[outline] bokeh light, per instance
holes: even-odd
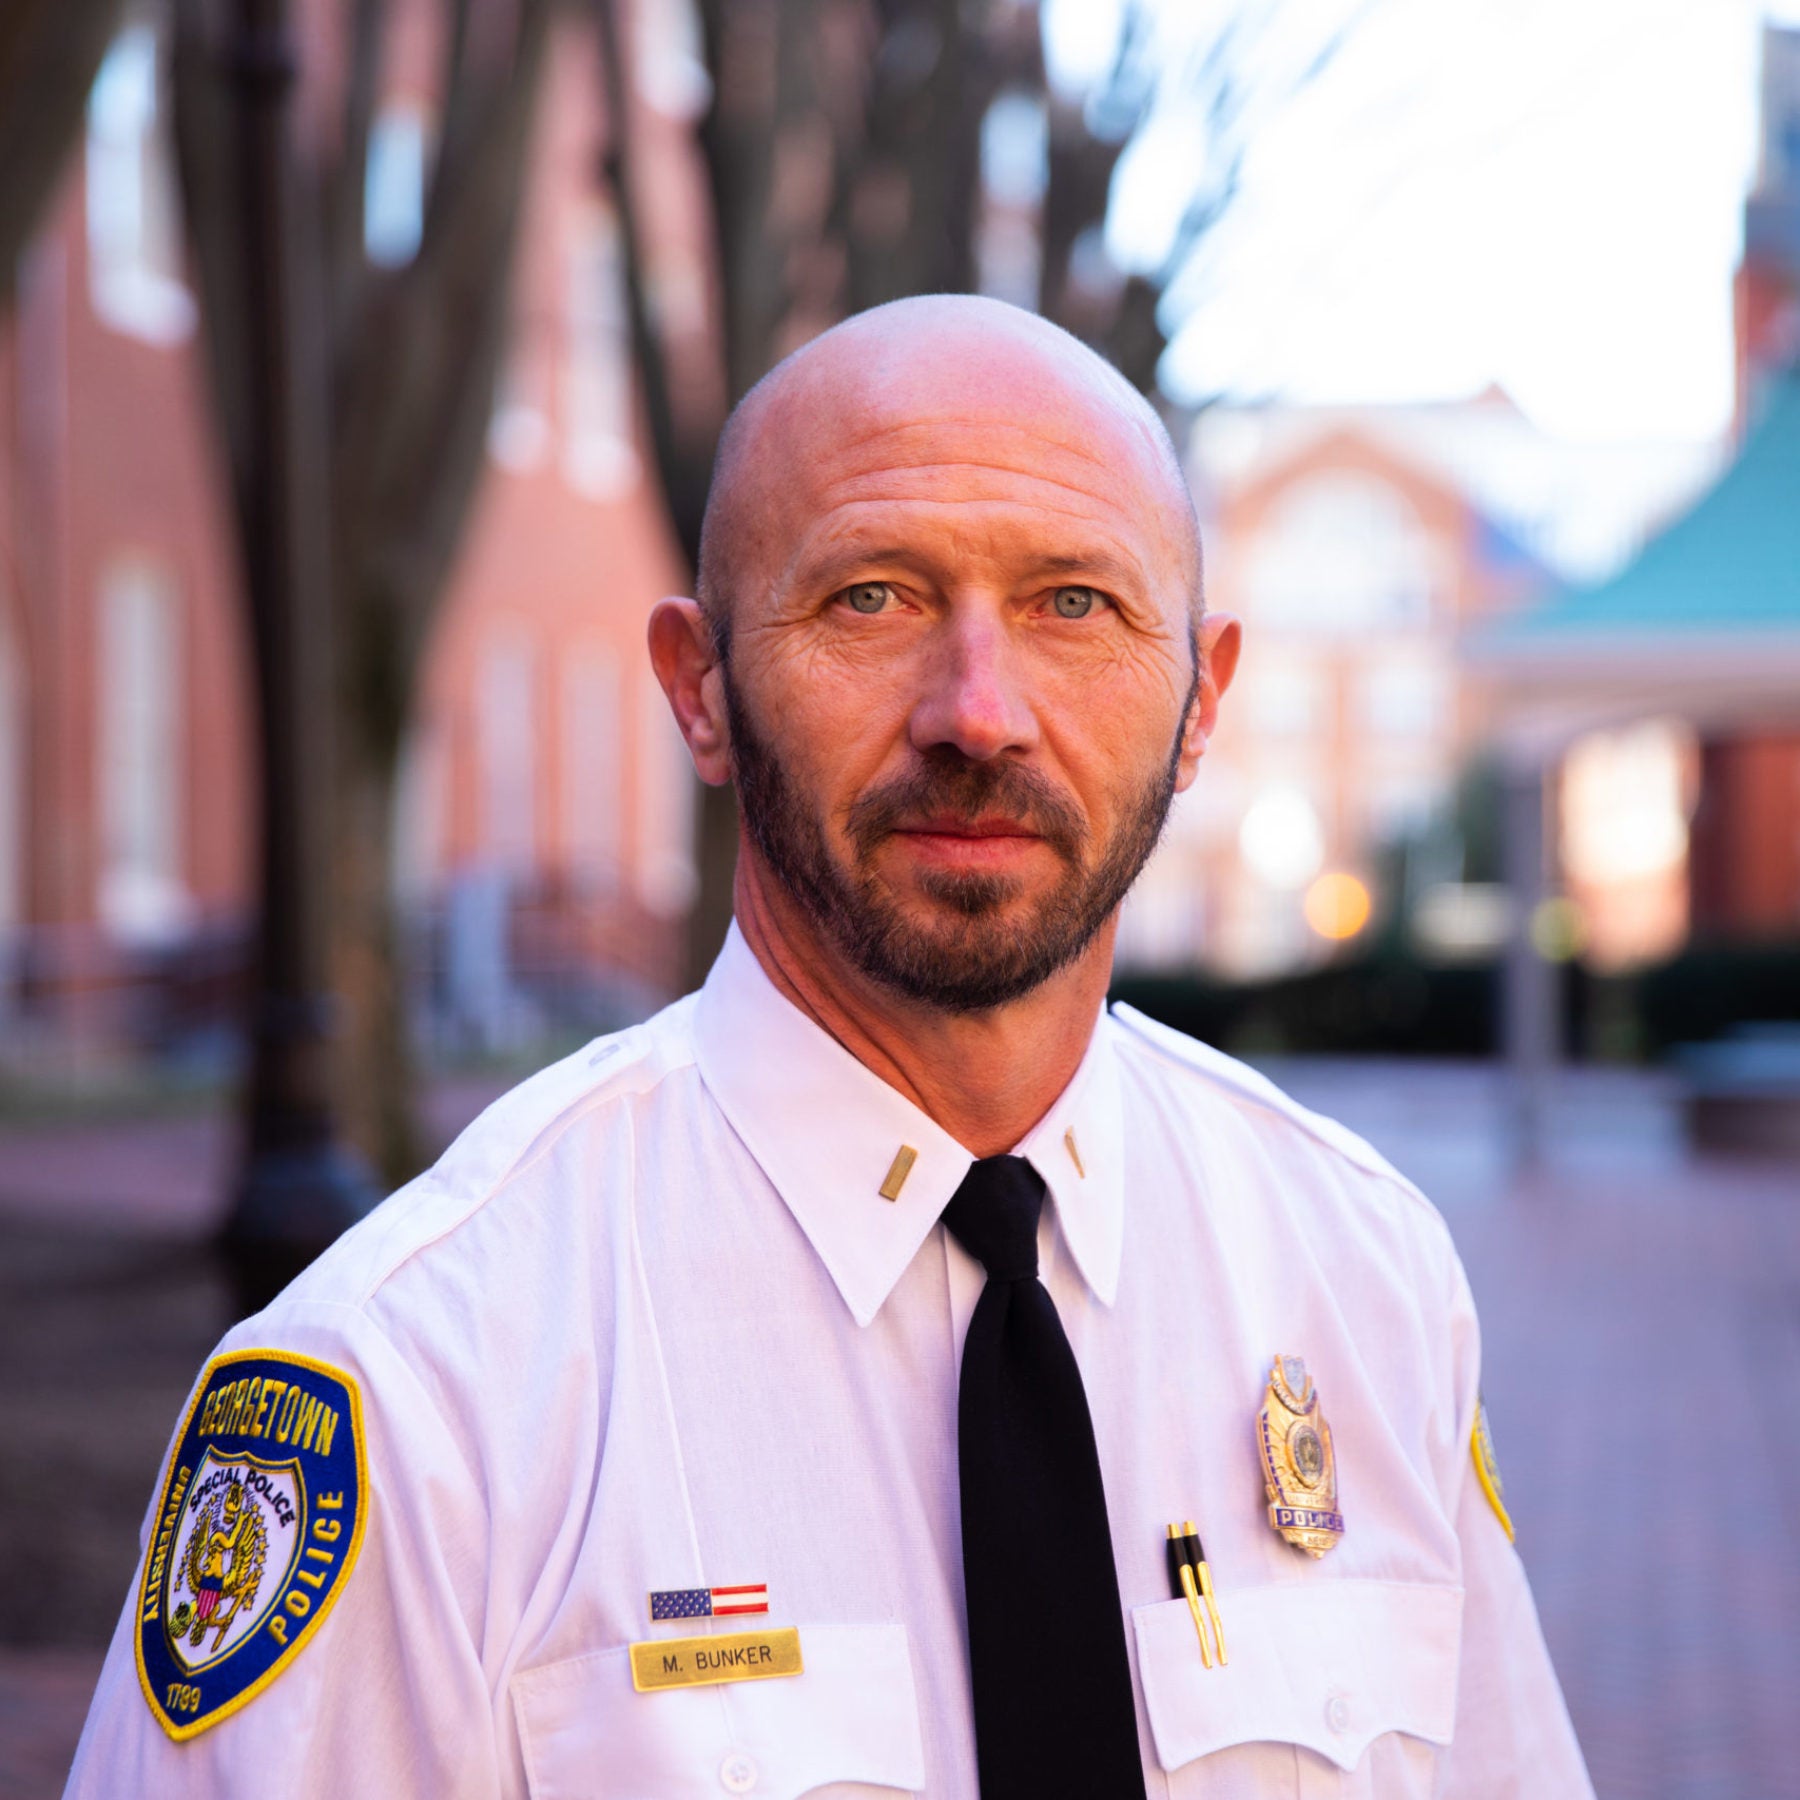
[[[1358,935],[1368,923],[1373,908],[1368,887],[1355,876],[1343,871],[1328,871],[1314,880],[1307,890],[1303,903],[1304,917],[1314,932],[1331,942],[1346,941]]]

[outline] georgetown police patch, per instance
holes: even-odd
[[[147,1700],[167,1732],[177,1740],[190,1737],[245,1705],[266,1687],[305,1643],[344,1586],[361,1544],[367,1496],[359,1396],[352,1377],[329,1366],[288,1352],[249,1349],[218,1357],[209,1365],[183,1425],[161,1492],[138,1600],[137,1667]]]

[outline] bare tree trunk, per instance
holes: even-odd
[[[334,988],[343,1011],[337,1097],[352,1137],[367,1151],[384,1185],[393,1188],[411,1178],[426,1158],[414,1109],[415,1057],[408,1013],[406,943],[392,899],[390,848],[394,842],[398,787],[398,748],[363,743],[339,758],[332,961]]]
[[[324,239],[308,265],[307,326],[324,341],[307,374],[329,430],[328,491],[307,548],[330,563],[329,618],[316,623],[333,648],[317,705],[335,724],[335,750],[307,764],[308,781],[338,806],[328,845],[308,851],[305,877],[335,893],[328,957],[342,1003],[336,1092],[361,1146],[391,1184],[419,1167],[405,983],[390,883],[397,773],[419,667],[484,461],[485,438],[506,325],[516,233],[545,51],[558,0],[439,0],[445,49],[439,140],[417,253],[403,268],[374,267],[363,250],[362,188],[392,9],[390,0],[341,0],[345,66],[339,133],[315,136],[288,172],[295,215]],[[230,59],[221,53],[226,0],[177,0],[176,88],[183,185],[237,506],[246,515],[259,462],[268,454],[267,420],[252,401],[269,298],[257,288],[232,116]]]
[[[370,272],[340,330],[333,457],[342,802],[333,849],[342,900],[334,920],[333,964],[344,1006],[343,1098],[354,1134],[390,1185],[411,1179],[428,1154],[417,1124],[415,1066],[407,1008],[403,922],[395,919],[392,880],[398,773],[419,673],[467,512],[486,466],[485,446],[497,375],[505,351],[514,247],[546,47],[556,12],[551,0],[517,0],[513,35],[504,57],[474,61],[469,0],[451,6],[443,138],[418,255],[405,269]]]

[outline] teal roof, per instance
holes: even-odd
[[[1480,634],[1495,649],[1615,634],[1800,634],[1800,371],[1790,371],[1771,382],[1763,417],[1736,461],[1691,511],[1649,543],[1635,562],[1604,584],[1562,592]]]

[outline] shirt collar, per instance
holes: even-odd
[[[695,1023],[697,1060],[702,1078],[730,1124],[781,1196],[830,1273],[859,1325],[871,1322],[973,1163],[971,1153],[786,999],[775,987],[734,924],[699,997]],[[1045,1178],[1067,1246],[1088,1283],[1109,1306],[1116,1295],[1122,1240],[1122,1129],[1119,1083],[1109,1024],[1103,1014],[1076,1075],[1043,1119],[1017,1148]],[[904,1145],[917,1155],[892,1201],[880,1194]]]

